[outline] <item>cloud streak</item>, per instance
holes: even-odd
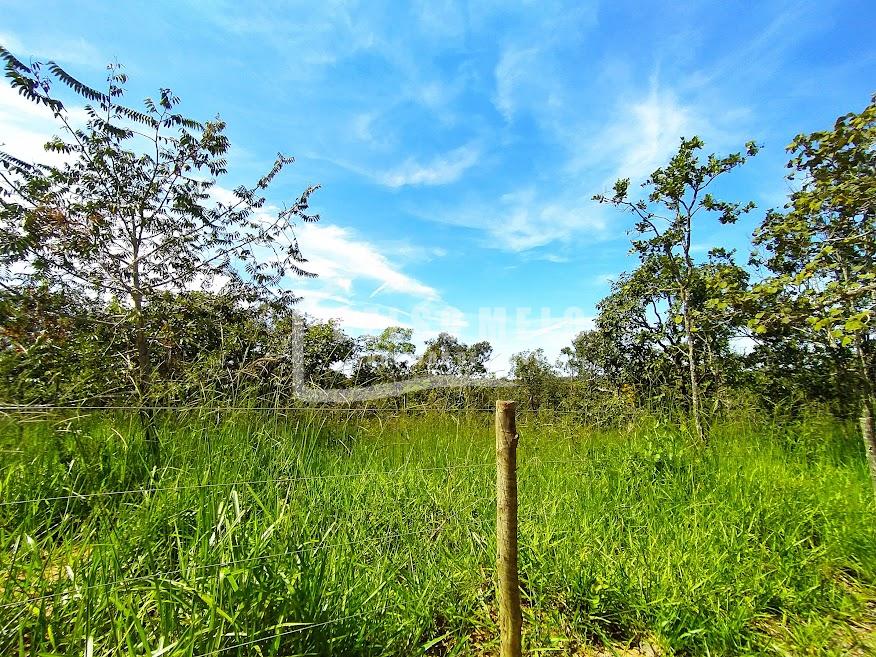
[[[302,224],[296,231],[304,253],[308,260],[307,267],[322,278],[328,285],[349,292],[354,282],[361,281],[376,283],[375,292],[392,292],[415,296],[419,298],[434,299],[440,297],[436,289],[401,271],[374,245],[360,238],[350,229],[334,224]]]
[[[539,79],[535,60],[539,50],[533,47],[527,48],[508,47],[503,50],[495,69],[496,91],[492,102],[508,124],[512,122],[518,107],[518,94],[522,93],[522,87],[530,86]]]
[[[487,234],[482,246],[521,253],[558,242],[567,243],[577,239],[600,241],[609,235],[603,209],[589,200],[589,196],[576,196],[566,193],[540,189],[535,186],[525,186],[502,194],[494,202],[472,201],[467,199],[465,203],[451,209],[435,207],[428,210],[412,209],[412,213],[426,220],[479,230]],[[541,254],[541,259],[561,263],[566,260],[560,254]]]
[[[480,152],[476,147],[469,145],[452,150],[448,153],[436,157],[423,164],[412,158],[408,159],[399,167],[379,176],[379,180],[383,185],[393,188],[424,185],[428,186],[445,185],[458,181],[466,171],[475,166],[479,160]]]

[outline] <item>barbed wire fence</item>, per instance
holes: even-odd
[[[403,466],[396,473],[421,475],[496,469],[497,492],[487,494],[451,513],[444,513],[441,518],[442,527],[453,521],[465,520],[473,508],[495,500],[497,535],[497,594],[501,632],[502,657],[520,656],[520,627],[521,619],[517,563],[516,433],[513,402],[497,402],[496,408],[465,409],[473,413],[496,413],[496,458],[492,460],[464,461],[443,466],[412,468]],[[56,600],[85,599],[92,592],[109,589],[118,592],[132,589],[135,585],[152,584],[183,574],[204,573],[243,565],[252,566],[261,562],[298,556],[341,547],[352,547],[406,537],[417,537],[436,533],[435,526],[416,530],[380,532],[364,539],[332,541],[324,539],[295,549],[229,559],[79,585],[65,586],[60,575],[44,578],[39,584],[43,591],[0,604],[0,615],[6,616],[6,627]],[[289,485],[298,483],[395,475],[393,470],[364,470],[313,475],[244,479],[194,484],[155,485],[117,490],[105,490],[0,500],[0,509],[30,507],[37,513],[41,505],[79,502],[110,498],[145,499],[159,494],[198,490],[233,489],[260,484]],[[352,408],[306,405],[267,407],[243,406],[223,406],[199,408],[177,405],[154,405],[147,408],[158,411],[255,412],[278,412],[372,414],[386,409]],[[137,412],[145,406],[0,405],[0,414],[10,417],[49,417],[57,413],[69,413],[77,417],[87,414]],[[351,620],[360,616],[362,612],[326,620],[300,621],[287,628],[219,647],[194,657],[220,654],[268,643],[279,638]],[[7,598],[14,596],[15,582],[9,577],[1,586]],[[85,654],[90,654],[92,647],[86,646]]]
[[[401,474],[423,475],[459,472],[495,471],[497,489],[452,512],[444,513],[440,519],[441,527],[470,519],[472,509],[492,501],[496,506],[496,556],[495,579],[496,609],[500,634],[498,641],[502,657],[519,657],[521,653],[522,616],[518,567],[518,539],[517,450],[519,437],[515,402],[497,401],[495,408],[464,409],[473,412],[494,414],[496,445],[495,458],[460,461],[441,466],[411,468],[408,464],[397,471],[379,470],[242,479],[181,485],[155,485],[115,490],[80,492],[72,491],[68,494],[0,499],[0,509],[34,506],[39,510],[40,505],[123,497],[132,501],[164,493],[200,490],[230,489],[261,484],[290,485],[309,482],[374,477]],[[296,548],[248,556],[242,556],[72,586],[62,585],[57,577],[43,580],[39,594],[26,594],[16,600],[0,604],[0,614],[7,626],[44,605],[60,599],[84,599],[93,592],[109,589],[116,591],[132,590],[138,585],[159,583],[184,574],[205,574],[220,570],[311,554],[343,547],[352,548],[407,537],[423,537],[435,533],[436,527],[432,526],[421,529],[377,532],[371,537],[340,541],[329,535]],[[192,656],[205,657],[253,647],[319,628],[326,628],[358,618],[363,612],[328,619],[305,619],[267,631],[261,636],[229,635],[232,642]],[[36,406],[0,405],[0,412],[13,416],[49,416],[54,413],[75,413],[130,412],[140,410],[140,406]],[[199,409],[209,412],[274,412],[378,414],[386,409],[363,409],[307,405],[260,407],[229,405]],[[539,466],[563,465],[575,472],[575,460],[543,460],[533,453],[529,462]],[[9,578],[1,584],[6,598],[14,597],[15,582]],[[184,406],[164,405],[150,408],[167,411],[200,410]]]

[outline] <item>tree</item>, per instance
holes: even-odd
[[[335,369],[335,366],[350,362],[358,351],[357,343],[343,331],[338,320],[318,321],[306,320],[303,339],[304,355],[304,376],[307,383],[324,388],[337,388],[347,383],[347,377],[341,372]]]
[[[793,411],[813,401],[831,407],[836,414],[846,417],[857,402],[849,398],[848,390],[854,389],[858,383],[855,371],[855,359],[850,349],[825,341],[816,341],[793,327],[777,325],[768,326],[766,333],[757,334],[752,350],[743,356],[744,370],[742,376],[760,392],[759,397],[765,404],[774,408],[785,408]]]
[[[200,403],[224,400],[228,403],[243,403],[254,395],[269,394],[275,401],[278,390],[289,390],[293,375],[289,353],[289,319],[273,313],[267,305],[242,305],[231,295],[197,291],[165,292],[151,299],[145,332],[150,336],[150,367],[155,379],[150,399],[159,404]],[[44,287],[26,290],[26,294],[12,296],[0,292],[0,372],[6,375],[0,388],[0,398],[14,403],[85,404],[105,404],[130,399],[134,387],[124,368],[119,367],[134,340],[126,310],[113,300],[106,304],[69,290],[50,291]],[[318,327],[311,326],[305,338],[305,367],[312,381],[317,377],[319,341],[312,338]],[[328,376],[342,376],[332,370]]]
[[[109,310],[88,297],[71,290],[50,290],[38,285],[19,289],[13,292],[0,288],[0,397],[7,403],[41,404],[68,403],[100,404],[110,397],[124,393],[127,382],[117,366],[112,364],[116,337],[115,323]]]
[[[832,130],[797,135],[788,148],[791,153],[789,180],[799,183],[799,189],[792,193],[785,212],[769,211],[753,240],[763,251],[754,255],[754,262],[767,266],[771,274],[753,288],[751,296],[768,307],[752,318],[752,325],[759,334],[767,333],[774,325],[799,327],[800,331],[836,347],[851,349],[855,356],[859,397],[863,407],[863,427],[876,483],[876,440],[873,436],[874,398],[876,394],[876,330],[873,323],[876,310],[876,99],[876,95],[862,112],[845,114],[837,119]]]
[[[409,328],[390,326],[376,336],[363,336],[361,350],[364,354],[359,360],[356,371],[356,378],[360,383],[369,384],[377,382],[393,382],[405,379],[410,373],[410,364],[407,359],[414,356],[416,349],[412,341],[413,330]]]
[[[419,373],[434,375],[480,376],[487,375],[486,366],[492,354],[492,346],[486,341],[477,342],[470,346],[463,343],[449,333],[441,332],[436,338],[426,341],[424,352],[415,365],[414,370]]]
[[[232,295],[198,291],[177,293],[166,292],[153,297],[147,317],[146,333],[151,337],[150,366],[160,384],[162,402],[173,403],[225,399],[232,403],[242,403],[244,397],[261,392],[268,386],[275,388],[288,381],[284,368],[285,362],[282,316],[278,319],[265,304],[243,306]]]
[[[654,399],[680,392],[683,400],[688,398],[689,379],[688,352],[682,324],[675,319],[680,316],[680,302],[672,279],[652,258],[628,274],[624,273],[613,283],[611,293],[597,304],[598,312],[593,330],[580,333],[561,353],[567,357],[567,366],[575,375],[609,387],[617,395],[633,386],[638,394]],[[719,273],[727,280],[743,280],[748,275],[729,261],[724,253],[715,250],[706,263],[696,264],[696,284],[691,288],[690,302],[691,312],[696,318],[696,338],[703,355],[698,364],[697,378],[703,389],[718,401],[718,388],[723,385],[726,371],[739,360],[729,345],[741,322],[731,311],[705,308],[714,295],[712,285]]]
[[[599,383],[604,382],[614,386],[619,379],[619,368],[616,364],[617,356],[614,349],[614,345],[603,332],[598,329],[592,329],[579,332],[572,340],[572,344],[561,349],[562,367],[569,375],[588,381]]]
[[[698,155],[704,144],[697,136],[689,139],[682,138],[679,150],[665,167],[656,169],[641,186],[648,190],[647,200],[629,198],[630,179],[621,179],[616,182],[611,196],[601,194],[594,196],[594,200],[623,208],[636,217],[635,231],[639,236],[632,240],[632,251],[638,255],[641,263],[669,282],[671,293],[678,303],[678,320],[683,329],[687,360],[691,412],[695,433],[701,440],[705,440],[702,413],[701,389],[698,371],[705,349],[698,342],[697,334],[700,330],[695,315],[693,300],[695,289],[703,283],[692,254],[695,216],[699,213],[716,213],[721,224],[731,224],[755,207],[753,203],[741,204],[718,200],[708,190],[718,177],[741,165],[759,150],[753,141],[746,144],[745,156],[738,152],[721,158],[711,153],[703,163]]]
[[[551,402],[555,403],[558,392],[558,379],[557,372],[547,359],[543,349],[539,348],[534,350],[516,353],[511,358],[511,375],[522,384],[528,394],[530,407],[535,410],[539,409],[542,405]]]
[[[281,312],[297,299],[291,291],[277,288],[287,273],[311,277],[300,265],[305,262],[294,233],[295,220],[317,221],[319,216],[308,214],[309,198],[316,187],[307,188],[292,205],[275,213],[267,211],[263,194],[280,170],[294,160],[281,154],[270,171],[251,187],[237,186],[227,200],[216,200],[219,179],[226,174],[229,145],[221,119],[200,123],[175,111],[180,100],[168,89],[161,89],[157,99],[146,98],[143,111],[120,104],[127,78],[118,65],[109,65],[106,91],[99,91],[81,82],[53,62],[25,64],[0,45],[9,83],[21,96],[52,111],[62,136],[54,136],[45,148],[63,156],[63,164],[54,165],[26,162],[7,152],[0,152],[0,283],[11,294],[39,284],[54,289],[74,289],[92,297],[119,299],[125,312],[124,325],[132,329],[131,374],[139,403],[145,404],[150,392],[151,369],[148,308],[157,295],[196,287],[218,287],[244,305],[267,304]],[[86,125],[74,126],[65,105],[54,94],[57,83],[67,87],[85,102]]]
[[[617,396],[625,386],[650,387],[653,383],[652,370],[660,367],[661,355],[651,342],[655,335],[640,299],[636,299],[627,285],[630,275],[624,274],[612,287],[612,293],[597,304],[598,313],[593,329],[581,332],[574,337],[571,345],[563,348],[560,353],[565,359],[565,368],[571,375],[584,380]]]

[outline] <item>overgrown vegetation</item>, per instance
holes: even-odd
[[[225,200],[218,185],[227,173],[224,157],[230,147],[221,120],[200,123],[178,112],[179,99],[166,88],[139,110],[121,104],[127,79],[118,65],[109,66],[105,92],[85,84],[54,63],[23,62],[0,46],[9,82],[21,95],[53,111],[61,135],[48,141],[46,150],[64,157],[58,165],[27,162],[0,152],[0,329],[0,397],[15,403],[193,403],[223,395],[232,404],[241,396],[276,402],[276,390],[289,387],[289,346],[295,297],[284,276],[309,274],[294,232],[294,222],[318,219],[307,211],[312,186],[283,211],[266,207],[265,190],[290,159],[281,155],[272,169],[252,187],[237,187]],[[876,368],[874,345],[874,196],[876,190],[876,98],[862,111],[841,116],[832,129],[796,136],[789,147],[793,192],[785,209],[764,211],[748,265],[719,244],[700,260],[691,248],[709,217],[727,225],[756,210],[753,203],[716,199],[712,187],[757,154],[760,146],[750,142],[741,153],[703,155],[704,143],[696,137],[682,139],[677,154],[645,180],[639,194],[627,178],[594,199],[628,210],[635,219],[630,241],[639,266],[615,280],[611,293],[599,305],[595,328],[576,337],[559,363],[543,362],[537,344],[514,360],[514,375],[539,384],[528,396],[539,404],[559,374],[574,377],[606,393],[651,402],[668,399],[687,408],[693,431],[703,440],[729,395],[740,393],[766,402],[827,402],[840,417],[858,415],[862,407],[871,411]],[[418,355],[409,328],[388,327],[379,335],[351,338],[338,322],[304,318],[305,379],[324,388],[400,380],[416,373],[487,376],[492,348],[486,341],[468,345],[443,332]],[[61,92],[86,105],[86,125],[72,125]],[[752,343],[748,354],[733,346],[742,338]]]
[[[9,82],[22,96],[53,111],[61,134],[46,145],[60,164],[26,162],[0,151],[0,398],[5,408],[0,434],[0,650],[21,655],[69,654],[460,655],[495,651],[493,441],[490,419],[479,412],[495,400],[489,386],[414,392],[360,409],[296,408],[296,339],[303,347],[303,382],[330,389],[393,382],[418,374],[490,378],[491,345],[440,333],[417,355],[412,329],[392,326],[373,336],[350,337],[339,322],[300,317],[285,277],[308,274],[294,222],[317,220],[308,210],[312,186],[281,211],[267,206],[267,187],[291,159],[281,155],[263,179],[222,195],[229,144],[221,120],[200,123],[177,112],[178,98],[166,88],[140,110],[120,104],[127,78],[118,65],[109,66],[105,92],[83,83],[55,64],[25,63],[0,46]],[[520,456],[522,576],[528,648],[582,655],[593,649],[679,655],[794,654],[863,655],[876,652],[876,512],[864,451],[876,482],[876,439],[873,435],[876,340],[876,96],[864,111],[840,116],[833,129],[795,137],[789,148],[795,190],[782,210],[765,210],[746,265],[720,244],[699,260],[692,246],[706,216],[731,225],[754,204],[714,198],[710,186],[759,151],[705,156],[700,138],[682,138],[677,154],[645,180],[641,196],[626,178],[595,199],[628,210],[635,218],[630,244],[639,261],[599,304],[594,329],[578,335],[554,364],[537,345],[512,357],[513,396],[526,410]],[[87,104],[85,125],[72,124],[58,91]],[[29,414],[17,407],[43,404],[67,408]],[[106,407],[103,414],[75,416],[76,406]]]
[[[251,640],[256,643],[224,654],[323,655],[480,654],[495,648],[493,450],[491,418],[484,414],[327,415],[321,414],[169,414],[155,418],[166,459],[157,476],[145,454],[136,416],[66,418],[56,415],[24,423],[5,422],[2,429],[0,645],[9,654],[95,654],[202,654]],[[624,430],[588,431],[575,416],[535,414],[520,419],[521,565],[527,647],[575,654],[585,646],[653,646],[660,654],[866,654],[873,650],[876,594],[876,509],[855,428],[817,415],[779,426],[748,419],[713,427],[714,441],[705,449],[674,428],[646,416]]]

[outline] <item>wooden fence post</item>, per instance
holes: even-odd
[[[874,419],[871,414],[869,404],[865,402],[860,420],[860,426],[871,476],[871,480],[874,487],[874,491],[876,491],[876,435],[874,435]]]
[[[515,413],[516,405],[514,401],[497,401],[495,418],[497,471],[497,596],[499,605],[500,657],[520,657],[522,618],[518,573],[518,548],[517,541],[518,521],[517,514],[518,506],[516,473],[517,465],[516,451],[518,442]]]

